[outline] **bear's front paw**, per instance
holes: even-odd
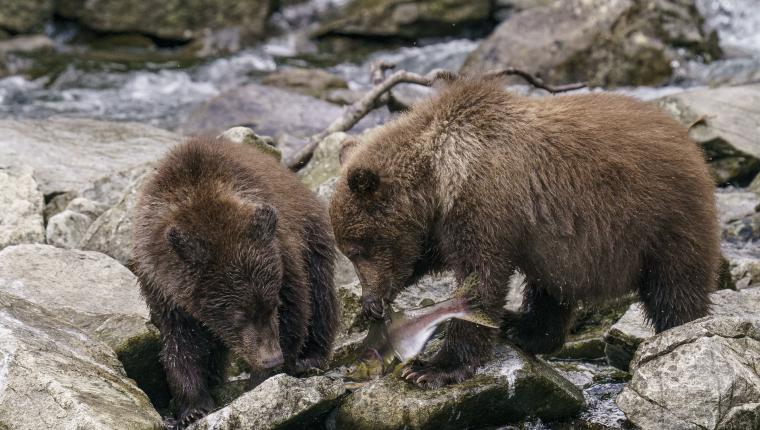
[[[404,367],[401,373],[402,378],[416,385],[421,388],[432,389],[441,387],[445,385],[461,383],[463,381],[471,377],[474,373],[468,366],[444,367],[430,363],[414,363]]]
[[[185,412],[178,422],[176,428],[179,430],[185,429],[189,426],[194,422],[200,419],[209,413],[210,411],[205,408],[195,408]]]

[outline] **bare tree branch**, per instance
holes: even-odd
[[[285,162],[287,167],[295,171],[299,170],[307,163],[322,140],[332,133],[349,130],[371,111],[388,101],[387,93],[395,86],[402,83],[415,84],[430,87],[437,81],[454,81],[460,77],[457,73],[441,69],[435,69],[424,75],[401,70],[396,71],[384,78],[386,70],[394,69],[395,65],[385,62],[377,62],[371,66],[371,77],[374,86],[360,99],[347,107],[342,116],[333,121],[325,130],[310,137],[304,147],[294,156]],[[533,86],[547,91],[551,93],[559,93],[579,89],[585,87],[587,83],[578,83],[556,86],[548,85],[539,78],[525,71],[513,67],[488,73],[484,76],[494,78],[512,75],[518,76],[524,79]]]

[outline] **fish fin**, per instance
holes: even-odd
[[[490,317],[483,311],[479,309],[474,309],[464,315],[455,317],[457,319],[458,319],[474,323],[482,326],[499,329],[501,325]]]
[[[479,283],[479,278],[478,274],[473,272],[464,279],[461,284],[459,288],[454,292],[453,297],[471,299],[475,290]]]

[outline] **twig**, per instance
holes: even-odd
[[[491,77],[512,76],[512,75],[521,77],[534,87],[545,90],[551,93],[558,93],[571,91],[583,88],[587,86],[587,82],[581,82],[555,86],[547,84],[541,79],[523,70],[511,67],[505,69],[491,72],[486,74],[487,77]]]
[[[453,72],[441,69],[436,69],[424,75],[403,70],[399,70],[383,78],[385,70],[395,68],[393,64],[382,62],[374,63],[371,69],[373,86],[363,97],[346,108],[342,116],[333,121],[325,130],[310,137],[304,147],[295,155],[286,161],[286,166],[295,171],[299,170],[307,163],[322,140],[332,133],[349,130],[365,116],[379,105],[380,101],[388,102],[380,99],[396,85],[403,83],[414,84],[430,87],[437,81],[453,81],[459,78],[459,75]],[[567,92],[585,87],[587,83],[578,83],[556,86],[548,85],[539,78],[525,71],[513,67],[485,74],[486,78],[494,78],[512,75],[520,76],[533,86],[554,93]]]

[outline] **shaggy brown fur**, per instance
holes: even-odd
[[[517,267],[528,277],[522,314],[512,321],[515,338],[525,350],[544,353],[562,346],[575,302],[603,300],[638,290],[648,317],[658,332],[708,314],[710,291],[715,287],[719,253],[719,239],[712,180],[699,148],[688,139],[685,129],[652,106],[623,96],[600,94],[528,98],[506,92],[498,81],[460,80],[449,85],[437,98],[419,105],[348,150],[343,173],[331,202],[331,216],[339,248],[354,262],[362,282],[364,312],[377,317],[382,313],[382,302],[392,301],[399,291],[427,272],[451,268],[460,280],[472,272],[478,272],[481,282],[478,294],[495,318],[501,313],[510,276]],[[442,350],[428,363],[418,363],[406,372],[420,385],[435,386],[463,380],[490,355],[492,330],[456,320],[450,324]]]
[[[194,139],[176,147],[161,161],[155,174],[144,187],[137,214],[133,252],[134,266],[150,309],[152,319],[161,332],[163,345],[162,358],[172,392],[179,405],[179,422],[184,425],[213,409],[208,390],[215,377],[214,356],[218,347],[227,347],[241,356],[255,369],[271,368],[283,363],[290,372],[323,365],[329,356],[337,324],[336,298],[333,283],[334,243],[326,212],[313,195],[289,172],[273,158],[254,148],[218,140]]]

